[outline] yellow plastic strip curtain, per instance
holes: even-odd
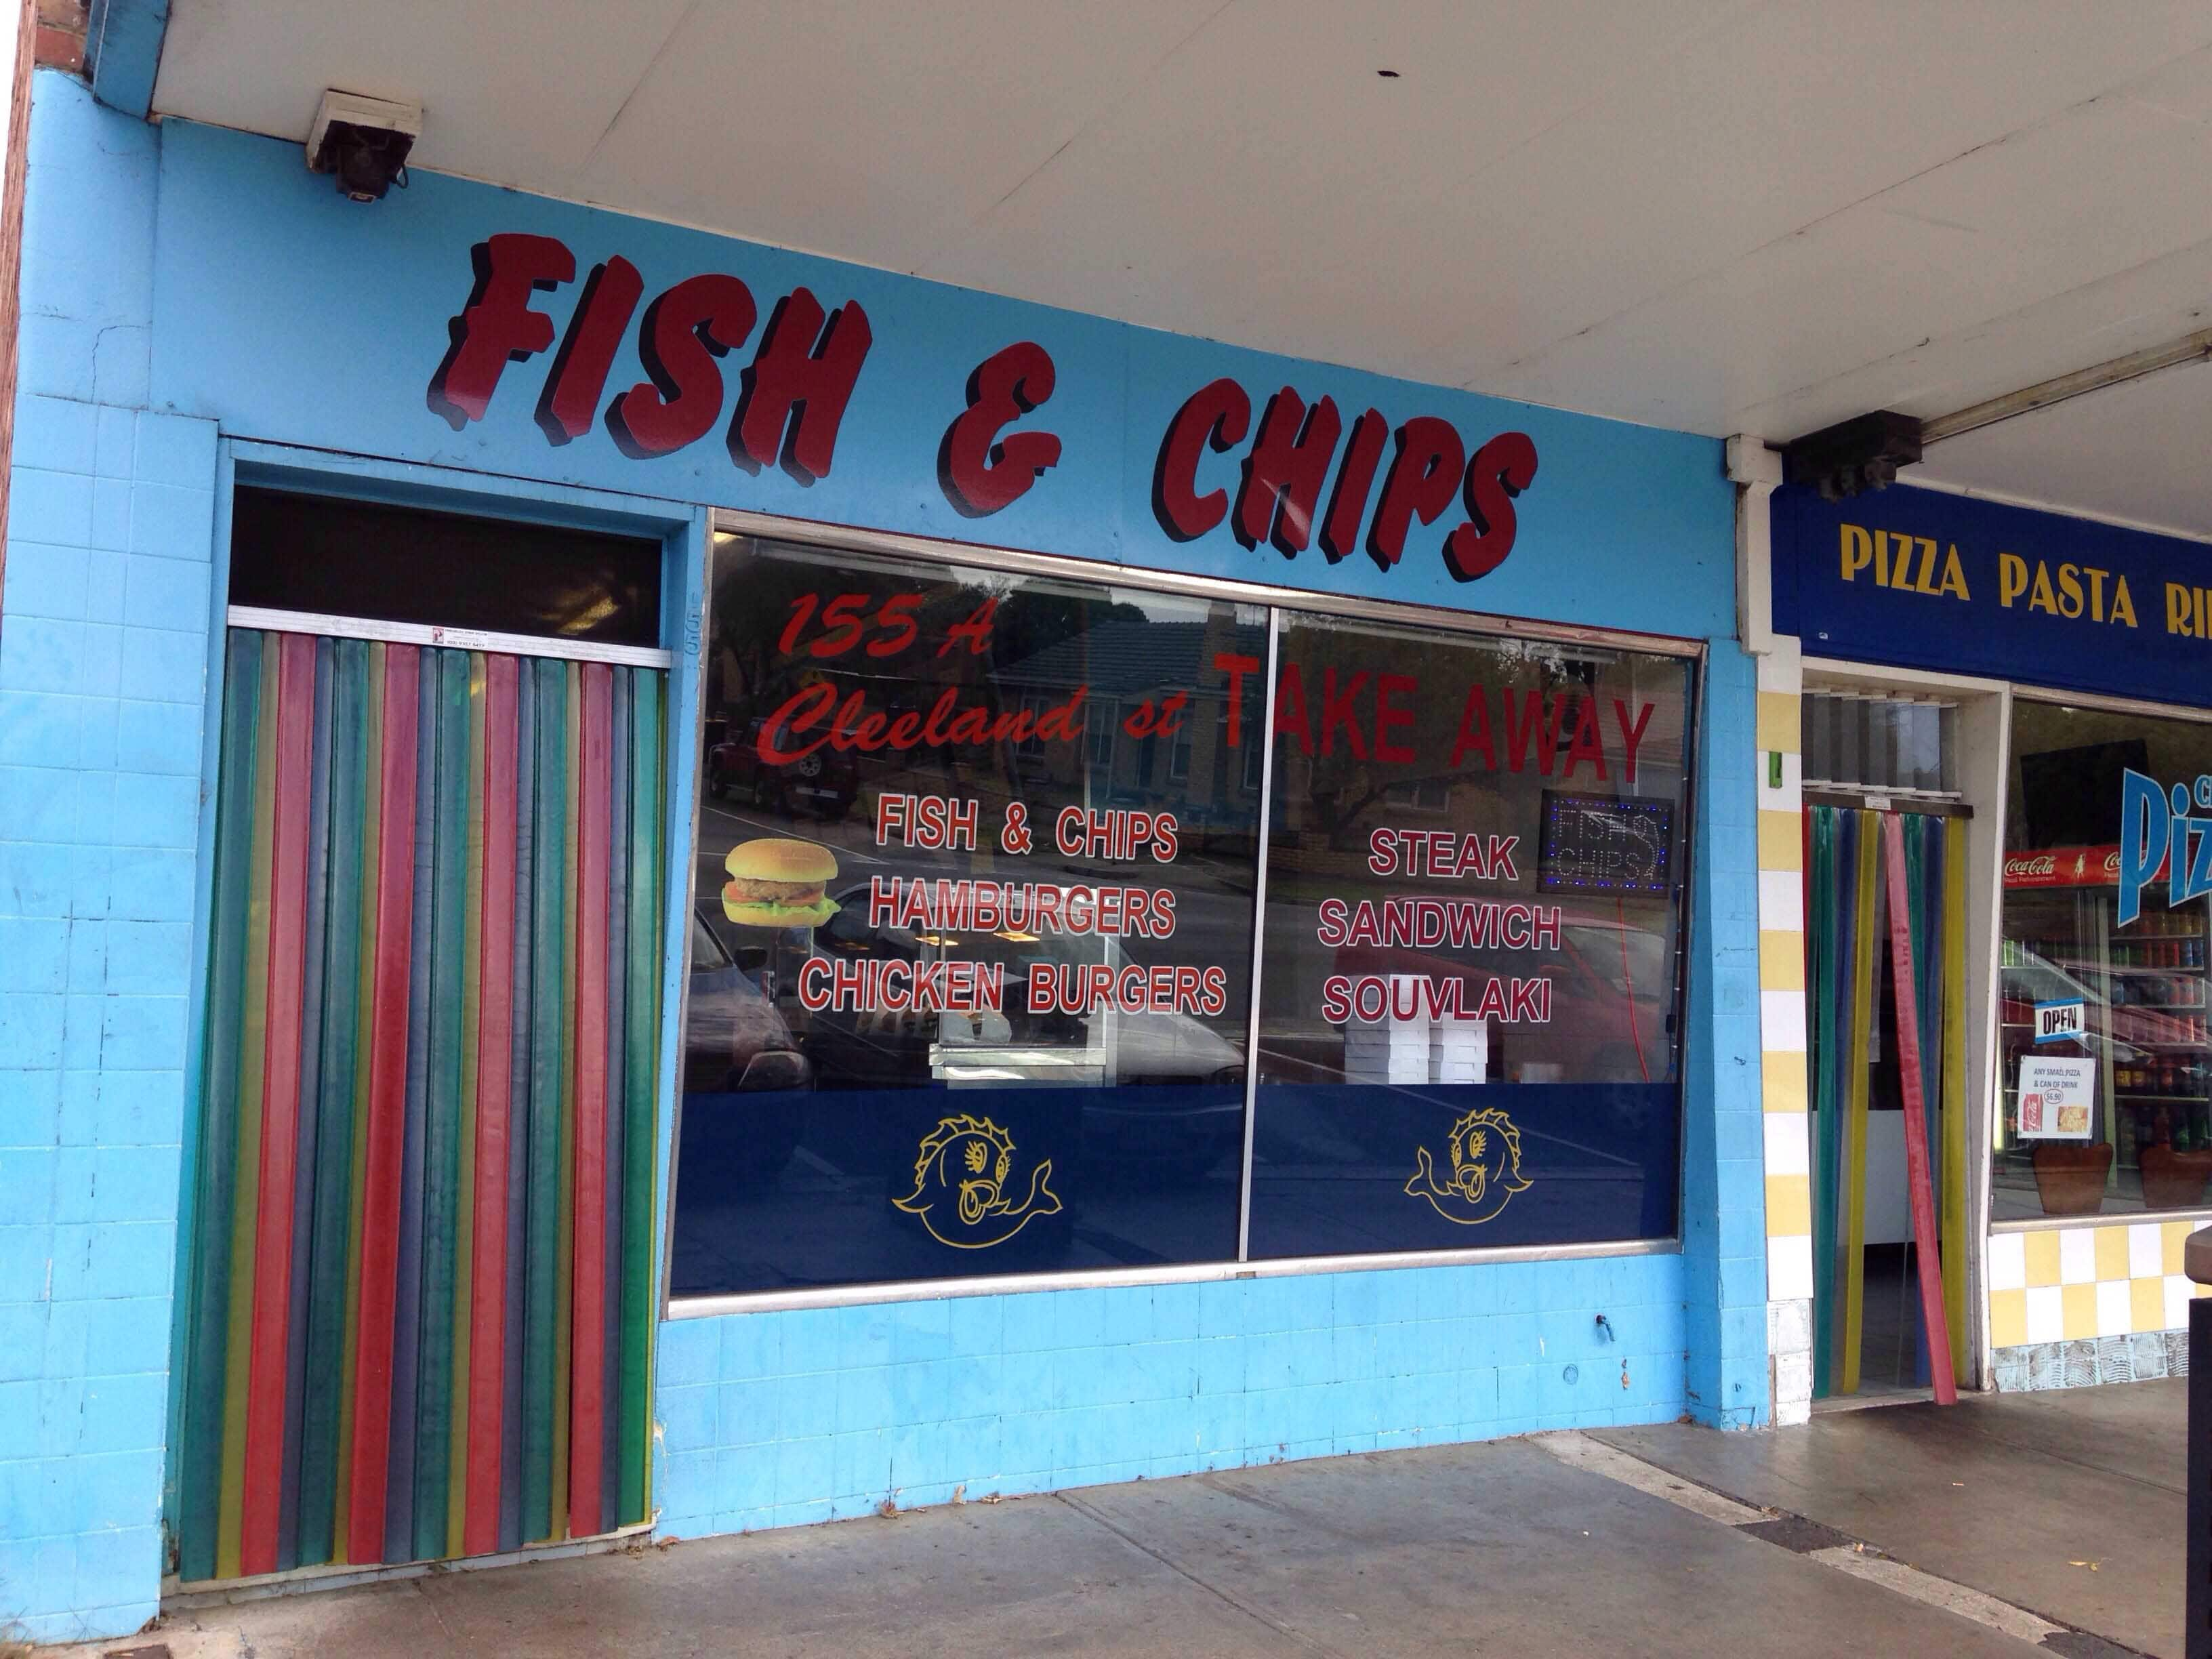
[[[1863,1322],[1871,1055],[1886,993],[1881,966],[1890,948],[1881,866],[1884,813],[1815,805],[1807,809],[1805,865],[1808,908],[1807,999],[1812,1108],[1814,1316],[1814,1389],[1816,1399],[1857,1391]],[[1921,1035],[1930,1162],[1941,1237],[1945,1305],[1950,1312],[1950,1364],[1955,1379],[1964,1376],[1966,1346],[1961,1318],[1966,1260],[1965,821],[1904,813],[1898,816],[1911,874],[1907,885],[1916,1007],[1905,1011]]]

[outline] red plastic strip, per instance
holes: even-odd
[[[349,1561],[362,1563],[384,1559],[402,1183],[404,1150],[414,872],[420,652],[416,646],[386,646],[380,810],[374,852],[378,871],[376,946],[372,973],[366,1159],[362,1191],[362,1242],[348,1534]]]
[[[1911,916],[1901,819],[1896,813],[1883,813],[1882,819],[1887,872],[1899,1069],[1903,1097],[1909,1196],[1924,1323],[1931,1360],[1930,1370],[1936,1403],[1947,1406],[1956,1402],[1956,1384],[1948,1364],[1934,1363],[1952,1352],[1942,1278],[1941,1250],[1929,1164],[1911,931]]]
[[[575,1109],[569,1477],[569,1526],[578,1536],[601,1531],[605,1402],[607,1054],[611,672],[602,664],[581,666],[576,940]]]
[[[517,825],[517,732],[518,659],[492,654],[486,658],[482,902],[477,1058],[467,1453],[464,1548],[472,1555],[498,1549],[506,1372],[505,1341],[514,951],[514,922]]]
[[[264,1119],[258,1182],[255,1279],[240,1528],[240,1571],[247,1576],[276,1571],[285,1423],[301,1066],[301,1029],[314,704],[315,640],[310,635],[289,634],[282,636],[276,734],[273,837],[268,910],[268,977]]]

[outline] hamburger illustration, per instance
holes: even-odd
[[[744,842],[731,849],[724,862],[730,878],[721,892],[725,915],[735,924],[775,928],[819,926],[841,907],[825,896],[824,884],[836,877],[839,867],[833,852],[823,846],[797,839],[769,837]]]

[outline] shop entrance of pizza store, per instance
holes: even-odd
[[[1957,702],[1887,693],[1808,689],[1804,698],[1806,975],[1813,1210],[1813,1393],[1815,1402],[1917,1397],[1967,1374],[1968,1156],[1966,969],[1969,808],[1959,778]]]
[[[212,896],[172,1537],[184,1583],[485,1553],[617,1530],[648,1516],[649,1351],[656,1304],[651,1268],[662,945],[665,689],[658,543],[243,487],[237,491],[222,699]]]

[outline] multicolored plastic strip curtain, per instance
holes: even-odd
[[[655,1085],[661,975],[663,675],[653,670],[236,629],[228,636],[177,1527],[182,1580],[232,1579],[313,1565],[429,1560],[605,1533],[647,1518]]]
[[[1870,1049],[1882,992],[1881,962],[1888,947],[1884,922],[1881,813],[1815,805],[1806,809],[1808,1015],[1814,1115],[1814,1395],[1819,1398],[1858,1392],[1863,1329]],[[1966,1351],[1963,1318],[1966,1246],[1966,1206],[1965,820],[1899,813],[1904,846],[1916,1022],[1923,1062],[1929,1161],[1940,1231],[1953,1378],[1965,1381]]]

